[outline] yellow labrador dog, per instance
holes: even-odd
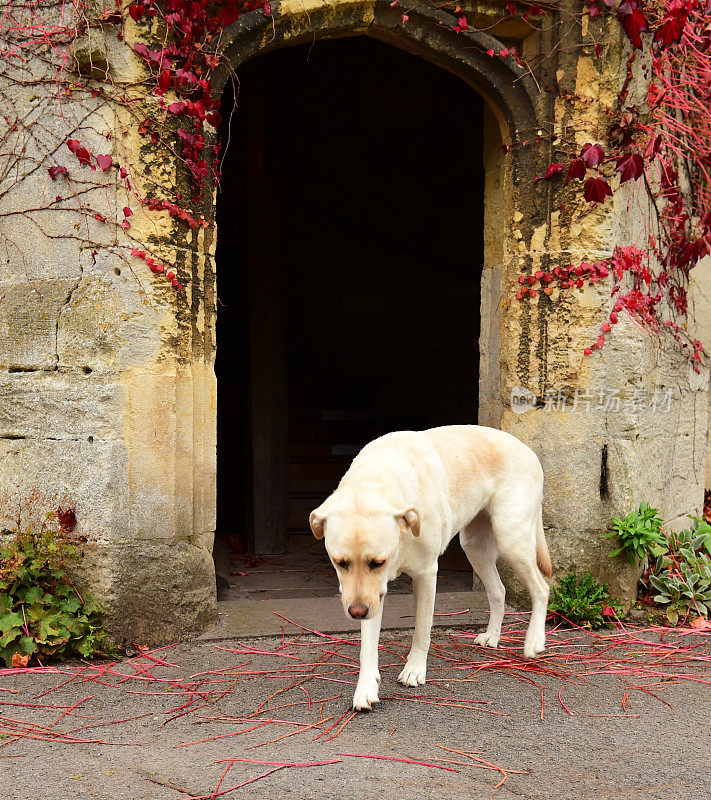
[[[491,610],[487,629],[474,640],[479,644],[497,648],[503,619],[505,591],[496,567],[497,554],[504,556],[527,585],[532,599],[532,612],[524,643],[524,656],[530,659],[545,649],[545,621],[549,588],[543,576],[551,577],[551,564],[541,520],[543,473],[536,455],[512,435],[492,428],[462,425],[440,427],[422,432],[393,432],[371,442],[357,455],[334,493],[309,516],[313,536],[325,539],[326,550],[337,572],[343,607],[349,616],[361,620],[360,670],[353,701],[355,710],[370,709],[379,699],[378,645],[384,600],[388,582],[404,572],[412,577],[416,608],[414,637],[408,659],[397,680],[408,686],[424,685],[436,589],[438,559],[457,532],[471,565],[484,584]]]

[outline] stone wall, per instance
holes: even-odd
[[[545,475],[544,524],[556,573],[589,570],[608,581],[613,592],[629,604],[636,592],[636,570],[621,558],[609,559],[610,542],[601,538],[615,513],[624,515],[644,501],[659,508],[663,519],[673,526],[684,525],[688,514],[700,514],[703,498],[705,444],[707,435],[708,371],[696,374],[673,340],[663,334],[659,340],[629,318],[621,319],[601,350],[586,358],[582,351],[597,338],[609,289],[602,286],[571,295],[562,304],[539,293],[534,303],[511,305],[502,317],[500,334],[502,371],[501,396],[504,409],[501,426],[528,443],[540,455]],[[628,183],[616,192],[612,203],[585,210],[580,202],[551,212],[550,217],[528,237],[519,234],[517,252],[508,254],[510,280],[514,280],[523,259],[538,269],[606,258],[620,242],[647,249],[646,227],[652,213],[640,188]],[[627,49],[612,29],[605,43],[605,58],[597,60],[583,50],[579,58],[562,55],[557,68],[561,90],[582,99],[572,119],[570,106],[559,100],[556,109],[557,123],[576,125],[579,146],[594,140],[607,125],[603,112],[605,105],[612,106],[623,80]],[[508,398],[516,386],[526,387],[538,397],[538,407],[520,415],[512,412]],[[637,64],[628,89],[642,103],[646,87],[643,65]],[[669,390],[673,392],[668,411],[661,401]],[[624,400],[635,395],[645,401],[635,405]],[[652,407],[655,396],[664,410]],[[703,316],[703,301],[694,312]],[[515,593],[521,587],[509,578]],[[546,394],[556,400],[545,403]]]
[[[145,267],[135,269],[127,257],[130,247],[108,225],[92,218],[94,211],[114,220],[125,200],[111,174],[79,167],[65,145],[68,138],[77,138],[94,153],[111,153],[117,163],[127,161],[130,150],[144,169],[133,181],[160,179],[173,183],[175,168],[159,161],[140,142],[127,119],[120,119],[100,99],[80,90],[59,98],[54,87],[54,64],[38,59],[21,66],[6,60],[0,88],[13,102],[5,110],[30,127],[6,131],[0,199],[3,248],[0,279],[0,529],[40,525],[46,513],[59,505],[76,507],[76,536],[88,538],[81,573],[107,614],[108,630],[120,641],[167,641],[199,632],[216,620],[214,571],[211,554],[214,527],[215,387],[212,338],[206,327],[215,294],[201,295],[210,242],[205,237],[177,253],[191,278],[189,291],[178,298],[167,282],[154,282]],[[142,78],[142,68],[110,30],[95,31],[90,50],[105,52],[116,83]],[[147,242],[161,240],[175,251],[174,225],[165,214],[146,215],[136,208],[133,231]],[[66,165],[74,182],[60,175],[54,182],[46,171],[50,165]],[[78,215],[72,193],[78,190],[91,215]],[[88,43],[78,40],[73,51],[81,53]],[[205,308],[193,316],[192,302]]]
[[[699,262],[693,270],[690,297],[690,306],[692,310],[693,320],[690,330],[703,344],[707,353],[711,353],[711,257],[707,256]],[[706,445],[705,474],[705,490],[711,490],[711,435]],[[709,403],[709,427],[711,430],[711,392],[708,397]],[[696,409],[694,413],[701,413]],[[701,442],[698,446],[703,446]]]
[[[107,612],[110,631],[119,639],[160,642],[194,634],[216,620],[214,573],[211,554],[215,525],[215,450],[216,390],[214,373],[215,273],[213,228],[188,232],[165,213],[137,210],[131,219],[133,236],[177,264],[187,291],[178,294],[127,257],[130,247],[117,231],[67,210],[45,210],[67,187],[34,165],[49,152],[56,163],[72,164],[63,143],[73,135],[95,149],[142,165],[135,177],[139,194],[161,185],[171,196],[180,180],[174,163],[146,144],[127,114],[117,114],[84,91],[57,100],[47,83],[41,92],[16,80],[52,75],[51,65],[31,63],[0,74],[0,89],[12,88],[17,117],[42,121],[41,130],[0,186],[3,250],[0,271],[0,529],[29,524],[59,503],[77,506],[78,534],[89,538],[82,574]],[[407,26],[389,3],[341,0],[331,3],[289,0],[276,9],[274,23],[256,13],[231,27],[223,45],[233,65],[270,49],[323,36],[365,33],[422,55],[470,83],[487,101],[485,270],[482,280],[481,421],[511,431],[540,455],[546,475],[545,525],[557,574],[587,568],[611,581],[613,589],[629,601],[637,578],[631,569],[606,557],[610,544],[599,539],[613,512],[625,513],[643,499],[660,507],[666,520],[700,511],[708,414],[708,377],[692,374],[673,343],[658,344],[631,322],[620,323],[602,351],[584,360],[582,350],[598,336],[600,303],[609,288],[589,289],[558,305],[542,294],[534,302],[506,303],[521,272],[609,256],[616,243],[641,241],[648,208],[626,188],[594,212],[574,203],[561,212],[548,182],[533,183],[552,159],[552,148],[520,146],[538,134],[541,119],[580,128],[580,141],[597,140],[606,123],[595,100],[612,103],[624,77],[623,43],[616,26],[604,32],[604,60],[571,46],[542,62],[533,78],[514,64],[485,56],[490,45],[503,46],[490,34],[458,35],[437,25],[436,12],[415,9]],[[548,410],[542,402],[547,390],[596,394],[607,389],[651,391],[668,387],[675,391],[669,412],[618,411]],[[76,45],[103,52],[114,80],[129,85],[145,76],[144,66],[104,30],[93,42]],[[553,51],[553,27],[511,25],[493,32],[528,55]],[[574,107],[536,89],[555,75],[561,86],[592,101]],[[92,203],[114,219],[122,203],[107,178],[106,187],[92,190]],[[529,388],[540,402],[524,415],[511,412],[510,392],[518,386]],[[499,7],[472,6],[469,23],[483,28]],[[212,219],[214,194],[208,194],[203,211]],[[700,288],[697,318],[709,302]],[[500,143],[513,144],[513,153],[504,157]],[[13,209],[33,207],[42,210],[20,214]]]

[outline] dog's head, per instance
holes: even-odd
[[[419,515],[413,507],[397,509],[377,501],[369,502],[363,496],[340,502],[333,496],[310,514],[310,526],[316,539],[325,539],[326,550],[337,572],[343,607],[347,615],[355,619],[371,619],[377,614],[382,600],[387,591],[387,581],[398,574],[400,545],[403,536],[419,536]]]

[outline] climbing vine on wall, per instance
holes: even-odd
[[[587,7],[588,18],[595,19],[604,11],[615,14],[631,44],[626,77],[605,142],[586,142],[579,151],[567,152],[564,161],[551,163],[542,179],[559,181],[579,187],[585,201],[595,207],[613,196],[612,185],[639,184],[648,199],[653,215],[646,249],[620,243],[608,259],[592,264],[583,262],[520,276],[516,300],[535,297],[539,291],[560,297],[610,277],[612,284],[608,309],[597,339],[584,350],[586,356],[603,347],[606,337],[623,313],[657,337],[663,332],[671,334],[686,352],[698,372],[703,347],[685,331],[690,270],[711,250],[711,200],[709,174],[711,166],[711,2],[704,0],[627,0],[621,2],[592,0]],[[647,59],[648,90],[644,103],[632,103],[627,96],[635,62]],[[596,58],[602,55],[596,45]]]
[[[121,257],[132,271],[139,263],[180,292],[185,281],[164,254],[156,254],[134,231],[134,216],[141,211],[168,215],[176,224],[195,231],[215,224],[200,213],[205,193],[219,178],[220,101],[212,81],[216,70],[229,68],[220,55],[226,29],[244,14],[258,14],[271,21],[275,12],[268,0],[131,0],[12,0],[8,0],[0,18],[0,94],[6,119],[0,144],[1,217],[30,219],[45,237],[76,239],[96,257],[103,248]],[[579,7],[511,1],[502,6],[500,18],[535,25],[548,13],[572,17],[582,28],[583,42],[599,60],[603,53],[595,38],[595,26],[614,15],[630,41],[627,75],[614,108],[604,108],[610,125],[603,139],[574,148],[570,134],[551,133],[556,158],[536,180],[555,184],[561,199],[576,193],[591,208],[612,201],[614,188],[628,184],[647,198],[652,215],[645,247],[623,241],[603,260],[564,265],[520,276],[513,301],[529,301],[544,292],[558,305],[571,293],[593,285],[611,285],[598,337],[585,350],[586,356],[604,346],[606,337],[624,314],[658,337],[667,332],[678,341],[697,369],[703,348],[685,332],[689,271],[711,248],[711,200],[708,171],[711,167],[711,0],[584,0]],[[106,118],[109,110],[146,146],[164,151],[177,170],[173,191],[129,159],[127,147],[114,138],[115,121]],[[38,198],[16,198],[23,178],[43,170],[55,196],[49,204]],[[434,5],[455,32],[464,36],[473,29],[464,8],[451,1]],[[143,63],[143,78],[116,76],[112,63],[136,57]],[[628,90],[635,69],[643,71],[649,87],[645,99],[632,99]],[[52,212],[73,212],[77,219],[70,232],[52,225]],[[62,118],[67,135],[59,137],[43,116],[51,105]],[[487,52],[491,58],[513,58],[526,69],[524,58],[511,45]],[[540,88],[571,104],[581,101],[553,85]],[[15,97],[17,92],[36,92],[30,113]],[[406,26],[414,5],[392,0]],[[7,254],[20,248],[9,233],[0,231]],[[106,201],[112,188],[120,199],[117,205]]]

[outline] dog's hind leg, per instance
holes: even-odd
[[[486,512],[482,512],[460,532],[460,543],[475,572],[483,583],[488,598],[490,615],[487,630],[475,638],[475,643],[496,648],[499,641],[504,613],[505,590],[496,566],[498,552],[489,517]]]
[[[532,599],[532,608],[531,617],[524,641],[524,658],[532,658],[545,650],[545,623],[549,593],[549,588],[540,571],[534,558],[524,564],[511,562],[519,575],[527,585]]]
[[[545,649],[545,623],[549,593],[549,587],[544,578],[538,563],[537,544],[537,533],[540,517],[540,503],[536,506],[522,498],[508,498],[508,500],[492,513],[492,524],[499,551],[527,586],[532,600],[532,612],[524,643],[524,657],[533,658]]]
[[[412,645],[405,666],[398,677],[398,681],[407,686],[423,685],[426,681],[427,658],[431,639],[431,632],[436,592],[437,574],[436,570],[413,576],[413,588],[415,603],[415,628]]]

